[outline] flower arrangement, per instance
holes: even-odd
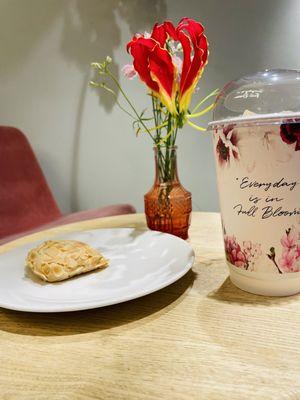
[[[154,143],[156,162],[156,179],[158,190],[154,190],[145,194],[145,210],[149,228],[175,234],[183,238],[187,238],[187,230],[190,222],[191,204],[191,194],[179,185],[176,160],[176,141],[179,130],[187,124],[200,131],[207,130],[192,120],[202,116],[214,107],[214,102],[206,106],[207,101],[217,94],[217,89],[204,98],[190,111],[191,98],[196,89],[208,60],[208,44],[202,24],[192,19],[185,17],[175,26],[169,21],[154,25],[151,33],[137,34],[127,43],[127,51],[132,57],[134,63],[126,65],[121,69],[127,78],[132,79],[137,75],[146,86],[151,100],[152,115],[147,114],[147,109],[139,112],[127,95],[118,80],[112,72],[110,66],[112,59],[108,56],[104,62],[93,62],[92,66],[103,80],[90,82],[92,86],[105,90],[114,96],[116,103],[132,120],[137,135],[147,133]],[[121,93],[122,101],[118,100],[116,89]]]
[[[178,130],[187,124],[200,131],[207,130],[191,121],[202,116],[214,107],[214,103],[200,110],[201,106],[218,92],[214,91],[203,99],[190,111],[189,109],[192,95],[195,91],[208,60],[208,44],[202,24],[192,19],[184,17],[175,28],[172,22],[166,21],[161,24],[155,24],[151,33],[136,34],[127,45],[127,50],[133,58],[133,64],[127,64],[123,68],[124,75],[130,79],[138,75],[141,80],[147,87],[151,99],[153,116],[146,115],[146,109],[139,113],[110,69],[111,58],[107,57],[105,61],[100,63],[94,62],[92,66],[104,80],[100,82],[92,81],[91,85],[105,90],[115,97],[116,103],[132,120],[137,135],[143,132],[148,134],[157,148],[160,168],[159,173],[163,182],[168,182],[174,174],[174,170],[170,161],[172,153],[171,149],[175,146]],[[119,90],[126,105],[119,103],[116,91],[113,86]]]

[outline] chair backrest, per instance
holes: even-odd
[[[51,221],[61,216],[61,213],[51,192],[46,180],[30,145],[24,134],[19,130],[13,127],[0,126],[0,238],[16,233],[20,233]]]

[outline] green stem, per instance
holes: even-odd
[[[120,104],[118,100],[117,95],[114,91],[105,85],[103,85],[99,84],[95,85],[95,82],[93,86],[100,87],[104,89],[111,94],[112,94],[115,100],[115,101],[119,108],[132,118],[135,119],[136,119],[135,116],[134,116],[129,112]]]
[[[215,107],[215,102],[211,104],[203,110],[197,113],[189,114],[188,113],[187,118],[197,118],[205,114],[211,110]]]
[[[154,142],[155,142],[155,139],[151,133],[148,128],[144,123],[137,112],[135,108],[126,94],[123,90],[117,79],[115,77],[110,71],[107,67],[107,73],[109,76],[114,82],[119,89],[125,99],[137,117],[142,126],[143,126]]]
[[[205,102],[211,97],[212,97],[218,94],[219,90],[220,89],[216,89],[208,95],[199,102],[194,108],[190,114],[194,114],[195,111]]]
[[[174,147],[176,142],[177,137],[178,127],[176,123],[174,134],[174,138],[173,145]]]
[[[153,96],[151,96],[152,100],[152,106],[154,118],[156,128],[157,127],[160,125],[158,121],[158,117],[157,113],[158,114],[156,110],[155,101]],[[156,130],[156,140],[158,140],[160,135],[160,130],[158,127]]]
[[[191,126],[197,130],[203,132],[207,131],[206,130],[205,128],[197,125],[188,120],[187,123],[187,124]]]
[[[170,113],[169,112],[168,120],[167,131],[167,135],[169,135],[166,142],[166,148],[165,163],[164,178],[165,182],[168,182],[170,179],[170,153],[171,135],[168,134],[171,132],[172,132],[172,117]]]

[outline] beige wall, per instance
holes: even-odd
[[[199,96],[203,96],[214,88],[223,86],[228,80],[265,67],[299,68],[300,0],[197,0],[193,1],[159,0],[0,0],[0,123],[17,126],[26,132],[61,208],[65,212],[120,202],[131,202],[141,211],[143,206],[142,196],[151,185],[153,177],[153,158],[150,139],[146,137],[135,138],[130,121],[114,105],[113,100],[88,87],[90,75],[89,63],[94,60],[100,60],[108,54],[113,57],[115,70],[120,76],[120,67],[130,60],[124,49],[126,43],[134,32],[147,30],[157,20],[168,18],[176,20],[185,15],[201,20],[205,24],[211,47],[209,64],[203,78]],[[186,127],[179,140],[179,165],[182,182],[193,192],[194,209],[214,210],[218,207],[213,156],[209,134],[201,134]],[[147,105],[144,87],[137,81],[126,82],[122,81],[136,103],[142,108]]]

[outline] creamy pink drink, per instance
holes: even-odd
[[[226,259],[229,267],[231,281],[241,289],[258,294],[274,296],[284,296],[300,292],[300,72],[292,70],[267,70],[232,82],[226,86],[218,97],[213,120],[209,125],[213,133],[213,147],[215,155]]]

